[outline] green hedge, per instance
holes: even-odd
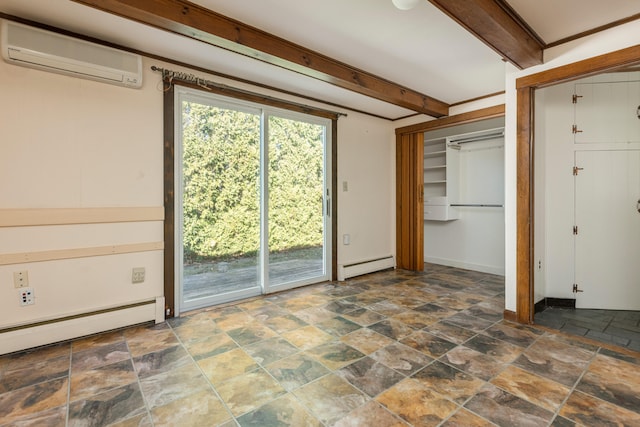
[[[206,106],[196,103],[185,103],[183,108],[184,250],[185,262],[190,262],[255,255],[259,249],[259,205],[260,115]],[[323,127],[287,119],[272,117],[269,121],[270,140],[269,145],[269,247],[272,252],[322,245],[323,155]]]

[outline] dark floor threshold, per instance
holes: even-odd
[[[544,298],[536,303],[534,307],[534,313],[538,313],[543,311],[549,307],[554,307],[569,308],[576,309],[576,300],[568,298]]]

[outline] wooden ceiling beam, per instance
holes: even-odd
[[[167,31],[184,36],[274,65],[377,99],[437,118],[449,115],[449,105],[441,101],[351,66],[276,36],[227,17],[185,0],[72,0],[78,3]]]
[[[524,69],[536,65],[542,64],[544,43],[513,10],[504,0],[428,0],[434,5],[469,31],[499,54],[507,61],[519,68]]]

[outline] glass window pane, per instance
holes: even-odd
[[[259,188],[260,154],[260,115],[191,102],[183,102],[183,113],[183,301],[191,301],[211,296],[221,296],[259,286],[258,269],[260,234]]]
[[[269,121],[269,167],[268,171],[269,211],[268,219],[269,231],[268,241],[269,251],[269,285],[273,286],[324,275],[324,148],[325,130],[324,126],[286,118],[270,116]]]

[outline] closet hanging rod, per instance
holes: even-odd
[[[458,148],[460,144],[466,144],[466,143],[483,141],[498,138],[504,136],[504,128],[499,128],[480,132],[450,137],[448,143],[449,146]]]
[[[504,207],[504,205],[496,204],[450,204],[451,207],[500,207],[500,208]]]

